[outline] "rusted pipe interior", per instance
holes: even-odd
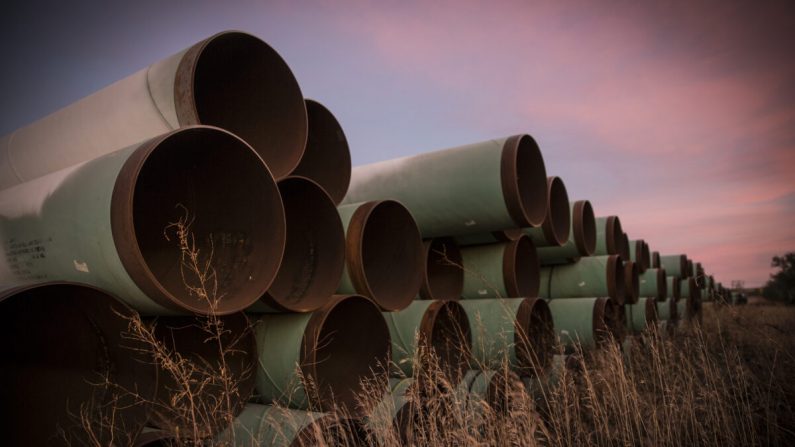
[[[385,386],[388,379],[386,374],[391,344],[388,327],[378,307],[370,300],[361,296],[341,296],[337,295],[329,303],[317,310],[308,323],[302,344],[301,365],[305,377],[317,386],[318,403],[321,411],[331,411],[335,405],[355,417],[362,416],[368,410],[361,407],[359,400],[363,391],[361,382],[365,379],[376,379],[383,380]]]
[[[593,209],[589,201],[585,200],[576,201],[572,209],[573,219],[573,235],[576,246],[579,252],[583,256],[591,256],[594,252],[596,248],[596,224]]]
[[[604,297],[595,300],[593,310],[592,322],[594,343],[597,347],[601,347],[615,338],[617,338],[617,334],[622,334],[624,330],[618,326],[623,326],[624,322],[619,309],[623,309],[623,305],[618,305],[613,299]]]
[[[154,336],[171,355],[171,360],[176,361],[177,354],[191,365],[183,369],[189,373],[184,376],[165,366],[160,369],[156,402],[158,410],[150,415],[149,425],[173,432],[178,428],[181,435],[187,437],[193,436],[193,411],[185,411],[190,407],[199,415],[204,415],[201,436],[214,436],[224,429],[226,405],[213,411],[219,401],[229,400],[229,410],[236,415],[240,413],[254,390],[255,382],[254,371],[258,364],[256,342],[249,320],[243,312],[208,319],[189,317],[158,317],[149,321]],[[219,379],[223,367],[237,388],[236,393],[229,393],[225,383]],[[187,391],[184,384],[190,380],[190,387]],[[174,397],[182,392],[187,393],[179,398]],[[211,338],[220,332],[220,339]],[[226,348],[225,355],[221,355],[222,348]]]
[[[675,277],[674,281],[672,281],[672,285],[673,289],[672,291],[672,295],[675,301],[678,302],[681,298],[681,281],[677,278],[679,277]]]
[[[275,177],[280,178],[289,174],[299,163],[307,141],[307,114],[303,96],[297,81],[287,64],[275,50],[258,38],[242,32],[219,33],[190,50],[198,52],[193,59],[186,56],[193,64],[182,64],[180,69],[185,71],[185,82],[191,82],[195,111],[199,121],[187,120],[189,124],[202,123],[227,129],[251,144],[266,163]]]
[[[571,211],[569,207],[569,199],[565,185],[560,177],[553,176],[547,179],[547,186],[548,208],[546,217],[542,225],[543,233],[547,242],[553,246],[560,246],[568,242],[571,225]]]
[[[623,242],[621,242],[621,246],[620,247],[619,252],[624,260],[631,260],[630,252],[629,239],[627,233],[623,233]]]
[[[528,134],[511,137],[507,140],[504,146],[501,159],[501,173],[503,193],[510,215],[518,227],[538,227],[542,225],[547,211],[546,183],[547,179],[545,166],[542,154],[535,140]]]
[[[636,262],[629,261],[624,263],[625,296],[625,304],[635,304],[638,302],[640,293],[639,290],[639,270]]]
[[[422,299],[460,299],[463,289],[464,273],[461,253],[458,246],[453,238],[435,238],[423,242],[426,258],[424,275],[420,295]]]
[[[644,266],[643,271],[647,270],[645,269],[652,268],[651,256],[649,248],[649,245],[644,241],[646,240],[642,240],[643,244],[641,255],[640,259],[642,259],[644,263]]]
[[[365,294],[371,298],[385,311],[403,310],[415,298],[421,286],[424,266],[422,239],[418,228],[410,212],[400,202],[385,200],[378,202],[370,202],[361,206],[366,207],[361,214],[357,212],[353,219],[363,219],[361,234],[349,234],[348,246],[360,246],[360,252],[348,250],[348,262],[351,270],[361,272]],[[350,237],[360,237],[359,243],[351,244]]]
[[[284,206],[287,227],[285,252],[275,280],[262,299],[264,303],[278,310],[298,312],[314,311],[327,301],[339,285],[345,262],[345,237],[343,225],[334,203],[321,186],[306,178],[292,176],[279,181],[278,185]]]
[[[5,409],[0,420],[0,431],[5,445],[86,445],[93,443],[108,445],[114,440],[134,439],[146,423],[157,381],[157,373],[146,344],[123,335],[137,314],[112,296],[92,287],[70,283],[47,283],[38,285],[22,286],[0,292],[0,336],[5,342],[0,350],[0,401]],[[81,409],[91,425],[93,439],[81,422]],[[112,418],[114,426],[100,423],[101,418]]]
[[[656,272],[657,290],[657,299],[661,301],[665,300],[667,297],[668,289],[667,291],[668,285],[666,272],[664,268],[657,268]]]
[[[182,312],[208,313],[212,307],[207,299],[189,291],[187,285],[198,286],[198,274],[183,262],[189,253],[180,247],[180,233],[182,229],[188,246],[195,244],[200,271],[208,261],[221,295],[214,310],[218,314],[227,314],[247,308],[270,287],[278,269],[285,243],[284,210],[277,186],[257,154],[244,142],[230,133],[207,127],[194,127],[173,132],[142,147],[125,162],[114,189],[111,216],[114,240],[121,259],[131,277],[148,296],[163,306]]]
[[[347,140],[340,124],[331,112],[323,105],[310,99],[305,99],[308,119],[308,135],[306,148],[299,164],[291,174],[310,178],[323,187],[337,206],[342,201],[348,189],[351,175],[351,158]]]
[[[621,254],[624,234],[620,220],[617,216],[608,216],[605,223],[606,248],[609,255]]]
[[[546,301],[538,298],[525,298],[517,311],[515,326],[514,342],[517,360],[519,364],[519,373],[524,376],[540,375],[550,366],[553,357],[556,342],[552,314]]]
[[[540,284],[540,261],[538,257],[536,248],[528,236],[524,235],[518,239],[509,243],[505,250],[503,262],[503,273],[505,285],[510,297],[533,297],[538,295]]]
[[[656,251],[655,251],[651,253],[651,264],[652,268],[661,268],[660,254]]]
[[[469,365],[471,357],[471,333],[469,321],[462,306],[457,301],[440,301],[429,307],[420,329],[420,336],[423,343],[432,348],[438,360],[440,369],[451,382],[456,383],[462,378]]]
[[[610,255],[607,261],[606,276],[608,296],[612,298],[620,305],[625,304],[627,297],[625,278],[625,273],[621,256],[617,255]]]

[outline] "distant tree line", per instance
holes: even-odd
[[[763,292],[764,297],[772,300],[781,301],[791,304],[795,304],[795,252],[790,252],[782,256],[774,256],[771,262],[771,266],[779,269],[779,271],[775,272],[765,286]]]

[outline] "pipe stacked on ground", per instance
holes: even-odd
[[[344,205],[338,208],[346,233],[346,263],[342,280],[336,292],[343,294],[359,293],[370,298],[384,311],[394,311],[402,309],[409,305],[421,288],[425,263],[423,246],[419,231],[411,213],[400,203],[393,200],[381,200],[355,204]]]
[[[668,291],[668,283],[665,269],[661,268],[651,268],[646,270],[643,274],[639,276],[639,297],[651,297],[659,300],[663,300],[667,297]]]
[[[516,135],[511,137],[477,143],[353,168],[349,190],[342,204],[389,198],[399,201],[407,207],[416,221],[424,238],[484,233],[512,228],[535,227],[541,225],[546,214],[546,171],[541,153],[534,139],[528,135]]]
[[[318,102],[307,98],[305,102],[308,120],[308,133],[306,147],[296,168],[292,171],[291,175],[305,177],[314,181],[328,193],[335,205],[339,204],[347,192],[351,175],[351,160],[349,148],[343,129],[332,113],[324,106]]]
[[[691,276],[689,271],[687,262],[688,262],[686,255],[682,254],[675,255],[660,255],[660,266],[665,269],[668,275],[682,278],[686,278]]]
[[[565,185],[560,177],[548,177],[547,182],[547,212],[541,227],[523,229],[524,231],[531,239],[536,247],[544,247],[548,246],[559,247],[567,243],[569,239],[571,228],[571,218],[569,206],[569,200]]]
[[[581,200],[570,204],[570,238],[566,243],[559,247],[540,247],[537,249],[539,258],[542,265],[549,265],[570,263],[583,256],[590,256],[595,252],[597,240],[596,229],[596,223],[592,207],[589,201],[585,200]]]
[[[606,296],[612,298],[620,305],[624,305],[626,293],[625,288],[624,269],[620,256],[616,255],[605,256],[584,257],[575,263],[541,268],[539,296],[550,299],[583,297]]]
[[[645,297],[640,299],[637,304],[627,304],[625,308],[626,324],[627,328],[633,333],[641,333],[657,326],[658,319],[656,299],[649,297]]]
[[[681,320],[686,320],[688,321],[699,318],[701,311],[701,298],[700,289],[697,287],[695,278],[690,277],[680,280],[680,289],[681,299],[678,303],[678,307],[677,312]]]
[[[4,234],[5,262],[0,265],[0,281],[37,280],[43,279],[76,281],[104,288],[144,314],[207,313],[226,314],[239,311],[249,306],[269,288],[278,270],[285,244],[284,208],[273,178],[262,160],[244,141],[228,132],[213,127],[197,126],[174,131],[153,139],[0,191],[0,233]],[[192,248],[198,250],[198,267],[211,260],[216,274],[210,279],[223,294],[209,299],[191,292],[186,286],[202,286],[185,253]],[[185,236],[186,245],[181,245],[180,234]]]
[[[263,314],[256,324],[255,329],[259,366],[256,371],[256,387],[263,402],[276,402],[296,409],[330,411],[337,407],[354,416],[361,416],[368,410],[359,406],[358,397],[361,392],[361,381],[375,373],[377,379],[386,381],[385,373],[390,355],[390,332],[377,306],[369,299],[359,296],[337,296],[313,313]]]
[[[425,299],[457,300],[461,297],[464,285],[464,272],[461,251],[453,238],[434,238],[423,242],[425,254],[424,272],[419,297]]]
[[[260,39],[242,32],[226,31],[215,35],[146,68],[9,135],[0,139],[0,190],[135,144],[182,127],[200,124],[212,125],[229,130],[247,141],[264,160],[275,177],[280,178],[288,174],[299,163],[307,138],[307,116],[302,94],[293,73],[278,53]]]
[[[643,239],[637,240],[629,240],[629,259],[637,264],[640,275],[641,274],[645,273],[647,269],[651,267],[651,257],[648,246]]]
[[[620,340],[623,336],[624,317],[621,311],[623,307],[610,298],[571,298],[567,299],[554,299],[547,301],[553,318],[553,324],[558,337],[568,353],[574,352],[577,345],[587,348],[593,347],[598,348],[613,339]]]
[[[345,234],[340,217],[332,200],[322,187],[307,178],[290,176],[279,181],[278,186],[285,211],[286,223],[286,244],[279,270],[272,285],[256,304],[248,310],[253,311],[278,311],[309,312],[317,309],[327,301],[339,286],[345,263]]]
[[[549,307],[544,300],[536,298],[514,298],[495,300],[491,299],[477,300],[464,300],[460,302],[468,318],[472,335],[473,367],[499,369],[507,365],[521,376],[543,374],[549,365],[554,352],[555,334]]]
[[[598,217],[595,219],[596,227],[596,247],[593,255],[597,256],[616,255],[621,255],[624,250],[624,234],[620,220],[617,216],[607,216],[605,217]],[[628,259],[623,254],[621,259]]]
[[[536,296],[539,289],[539,264],[535,247],[528,236],[522,235],[517,240],[508,242],[465,247],[461,249],[462,263],[461,267],[464,273],[463,290],[461,296],[466,299],[516,297],[529,296]]]
[[[136,318],[136,313],[108,293],[90,286],[60,282],[8,286],[0,292],[0,335],[4,341],[0,350],[0,407],[3,415],[0,419],[0,430],[6,445],[64,445],[97,443],[105,445],[112,442],[131,443],[142,429],[151,410],[150,404],[156,392],[157,371],[145,343],[122,335]],[[93,432],[92,440],[81,419],[82,413]]]
[[[640,297],[639,288],[639,270],[636,262],[628,261],[624,263],[625,298],[624,301],[627,304],[633,304],[637,303]]]
[[[392,342],[392,361],[402,374],[420,379],[425,377],[415,369],[430,355],[438,364],[438,368],[450,381],[457,382],[470,363],[472,338],[469,319],[458,301],[419,300],[413,302],[406,308],[400,311],[383,313]]]

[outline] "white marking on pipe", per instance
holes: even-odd
[[[478,292],[479,295],[486,295],[488,293],[487,289],[479,289]]]
[[[79,271],[80,272],[89,273],[89,269],[86,262],[80,262],[76,260],[73,260],[73,262],[75,270]]]
[[[584,281],[581,282],[577,285],[580,287],[584,287],[586,284],[586,282]]]
[[[475,221],[471,219],[469,220],[464,222],[464,225],[468,227],[476,225],[476,221]]]

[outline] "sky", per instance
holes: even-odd
[[[790,1],[531,1],[238,1],[32,1],[0,7],[0,77],[0,135],[4,135],[217,32],[229,29],[243,30],[262,38],[278,51],[294,71],[304,95],[324,103],[338,118],[348,138],[354,166],[520,133],[533,134],[543,153],[548,174],[564,178],[571,200],[590,199],[597,215],[618,215],[631,239],[641,238],[662,254],[686,253],[726,285],[741,279],[749,286],[763,285],[771,272],[770,257],[795,250],[795,5]]]

